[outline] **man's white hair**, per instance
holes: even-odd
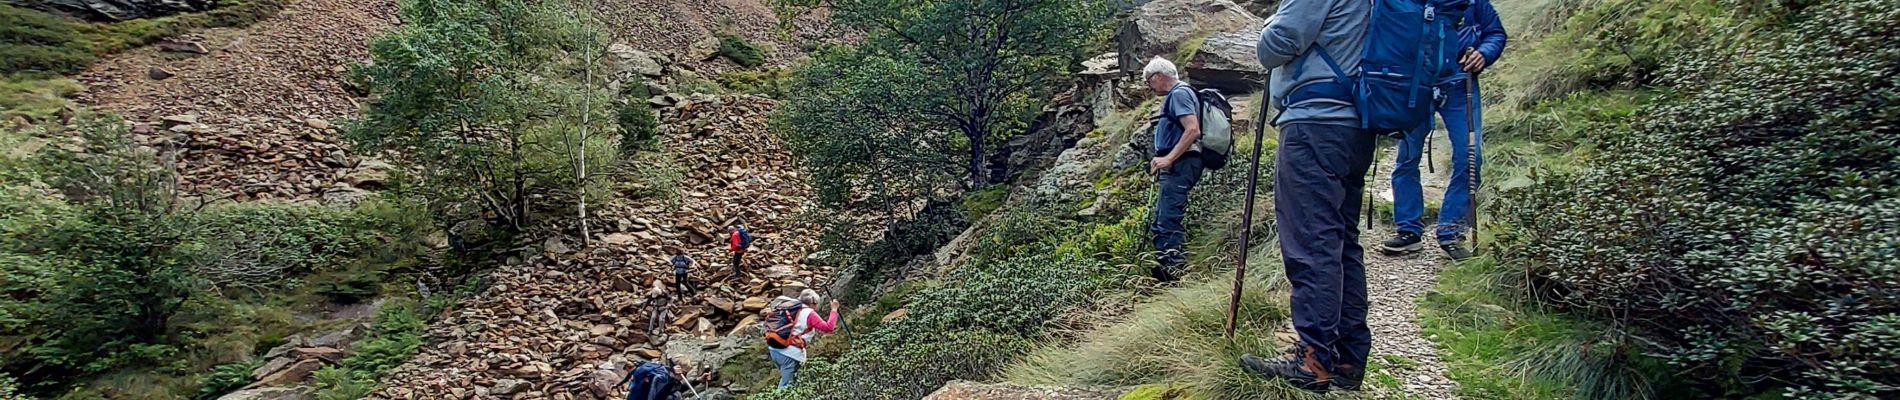
[[[1162,74],[1174,79],[1179,79],[1179,74],[1176,65],[1168,60],[1157,55],[1147,64],[1143,70],[1142,76],[1144,81],[1151,78],[1154,74]]]

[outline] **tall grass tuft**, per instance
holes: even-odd
[[[1071,345],[1052,345],[1033,352],[1004,370],[1002,377],[1010,383],[1041,385],[1085,385],[1128,386],[1166,383],[1192,396],[1214,399],[1285,399],[1318,398],[1305,392],[1246,372],[1236,364],[1241,354],[1272,355],[1287,346],[1272,333],[1287,326],[1285,281],[1276,260],[1251,263],[1235,337],[1231,342],[1222,336],[1231,285],[1231,269],[1218,274],[1219,278],[1190,282],[1163,292],[1138,305],[1125,317],[1102,321],[1078,343]],[[1255,260],[1270,260],[1278,257],[1273,251],[1258,251]]]

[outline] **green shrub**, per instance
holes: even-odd
[[[769,67],[761,70],[742,70],[725,72],[720,74],[717,80],[724,87],[742,93],[752,94],[766,97],[782,99],[786,99],[786,80],[791,78],[791,69],[779,67]]]
[[[317,384],[318,390],[315,397],[320,400],[357,400],[365,398],[374,391],[376,384],[375,379],[347,369],[334,366],[329,366],[318,370],[312,374],[312,378]]]
[[[1900,12],[1883,0],[1794,4],[1802,8],[1784,29],[1755,33],[1755,41],[1734,49],[1709,44],[1659,71],[1671,94],[1640,110],[1628,128],[1605,132],[1595,169],[1540,176],[1538,184],[1505,193],[1499,248],[1511,264],[1525,269],[1531,294],[1580,313],[1602,317],[1636,338],[1642,352],[1661,359],[1708,396],[1737,397],[1787,390],[1794,397],[1890,397],[1900,393],[1900,357],[1891,351],[1900,341],[1900,305],[1893,288],[1900,217],[1900,112],[1895,112],[1900,89],[1891,72],[1900,68],[1900,50],[1888,45],[1900,36]]]
[[[4,374],[0,374],[0,400],[32,400],[31,398],[21,393],[21,390],[16,380]]]
[[[226,364],[215,367],[201,378],[198,385],[198,392],[194,399],[203,400],[214,399],[225,393],[233,391],[252,382],[251,372],[262,363],[255,361],[250,362]]]
[[[723,33],[718,35],[719,47],[716,54],[724,57],[743,67],[750,68],[765,64],[765,57],[761,49],[736,33]]]
[[[166,365],[178,349],[162,342],[172,318],[197,287],[184,260],[172,251],[195,231],[171,185],[175,175],[159,163],[158,156],[131,143],[123,124],[113,119],[82,116],[73,129],[56,133],[39,131],[32,135],[62,138],[35,152],[0,153],[0,196],[6,197],[0,208],[0,260],[0,291],[10,295],[0,298],[0,336],[12,337],[13,351],[0,353],[0,370],[26,378],[34,390],[62,384],[70,379],[133,364]]]
[[[618,145],[622,157],[632,157],[642,151],[657,149],[659,142],[657,131],[658,121],[651,106],[648,102],[649,96],[642,77],[636,77],[629,82],[623,84],[620,97],[616,104],[616,118],[621,134]]]
[[[352,354],[344,360],[343,365],[352,370],[379,376],[406,361],[416,353],[420,348],[427,321],[419,312],[418,305],[411,301],[400,299],[390,299],[378,312],[369,338],[358,345]]]
[[[985,379],[997,373],[1000,367],[1031,347],[1053,320],[1094,299],[1113,282],[1115,270],[1103,262],[1086,258],[1055,256],[1045,252],[1026,252],[1018,258],[994,262],[964,265],[943,279],[944,284],[921,289],[909,298],[906,317],[882,325],[875,331],[853,340],[851,350],[833,360],[811,363],[800,375],[800,386],[812,388],[810,392],[782,393],[793,398],[920,398],[953,379]]]
[[[0,4],[0,76],[30,73],[63,75],[80,72],[100,56],[125,49],[154,43],[162,39],[197,29],[246,26],[276,14],[284,6],[280,0],[246,0],[222,2],[212,11],[104,24],[89,23],[39,11]]]

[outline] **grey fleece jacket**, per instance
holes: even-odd
[[[1355,74],[1361,60],[1372,6],[1371,0],[1282,0],[1274,15],[1269,18],[1257,45],[1257,56],[1263,67],[1271,69],[1272,101],[1277,106],[1281,105],[1288,94],[1301,86],[1335,79],[1335,74],[1318,54],[1306,52],[1314,45],[1323,46],[1347,74]],[[1298,122],[1305,122],[1358,127],[1360,122],[1357,112],[1351,102],[1325,99],[1318,99],[1285,106],[1285,112],[1272,123],[1277,126]],[[1296,75],[1293,71],[1300,65],[1305,67]]]

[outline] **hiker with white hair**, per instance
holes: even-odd
[[[830,300],[828,317],[820,318],[815,308],[821,300],[819,293],[810,289],[802,289],[796,298],[781,295],[769,303],[763,328],[768,348],[768,354],[780,372],[779,388],[788,387],[794,383],[797,369],[807,360],[805,349],[818,332],[831,333],[838,327],[840,306],[837,300]]]
[[[1158,264],[1150,272],[1156,279],[1166,282],[1177,280],[1187,259],[1184,247],[1186,240],[1186,230],[1183,223],[1190,191],[1197,185],[1205,168],[1202,158],[1194,146],[1201,137],[1201,123],[1195,90],[1181,79],[1176,65],[1165,58],[1155,56],[1142,71],[1145,85],[1163,96],[1155,127],[1153,144],[1154,152],[1149,171],[1157,176],[1158,193],[1153,210],[1151,231]]]

